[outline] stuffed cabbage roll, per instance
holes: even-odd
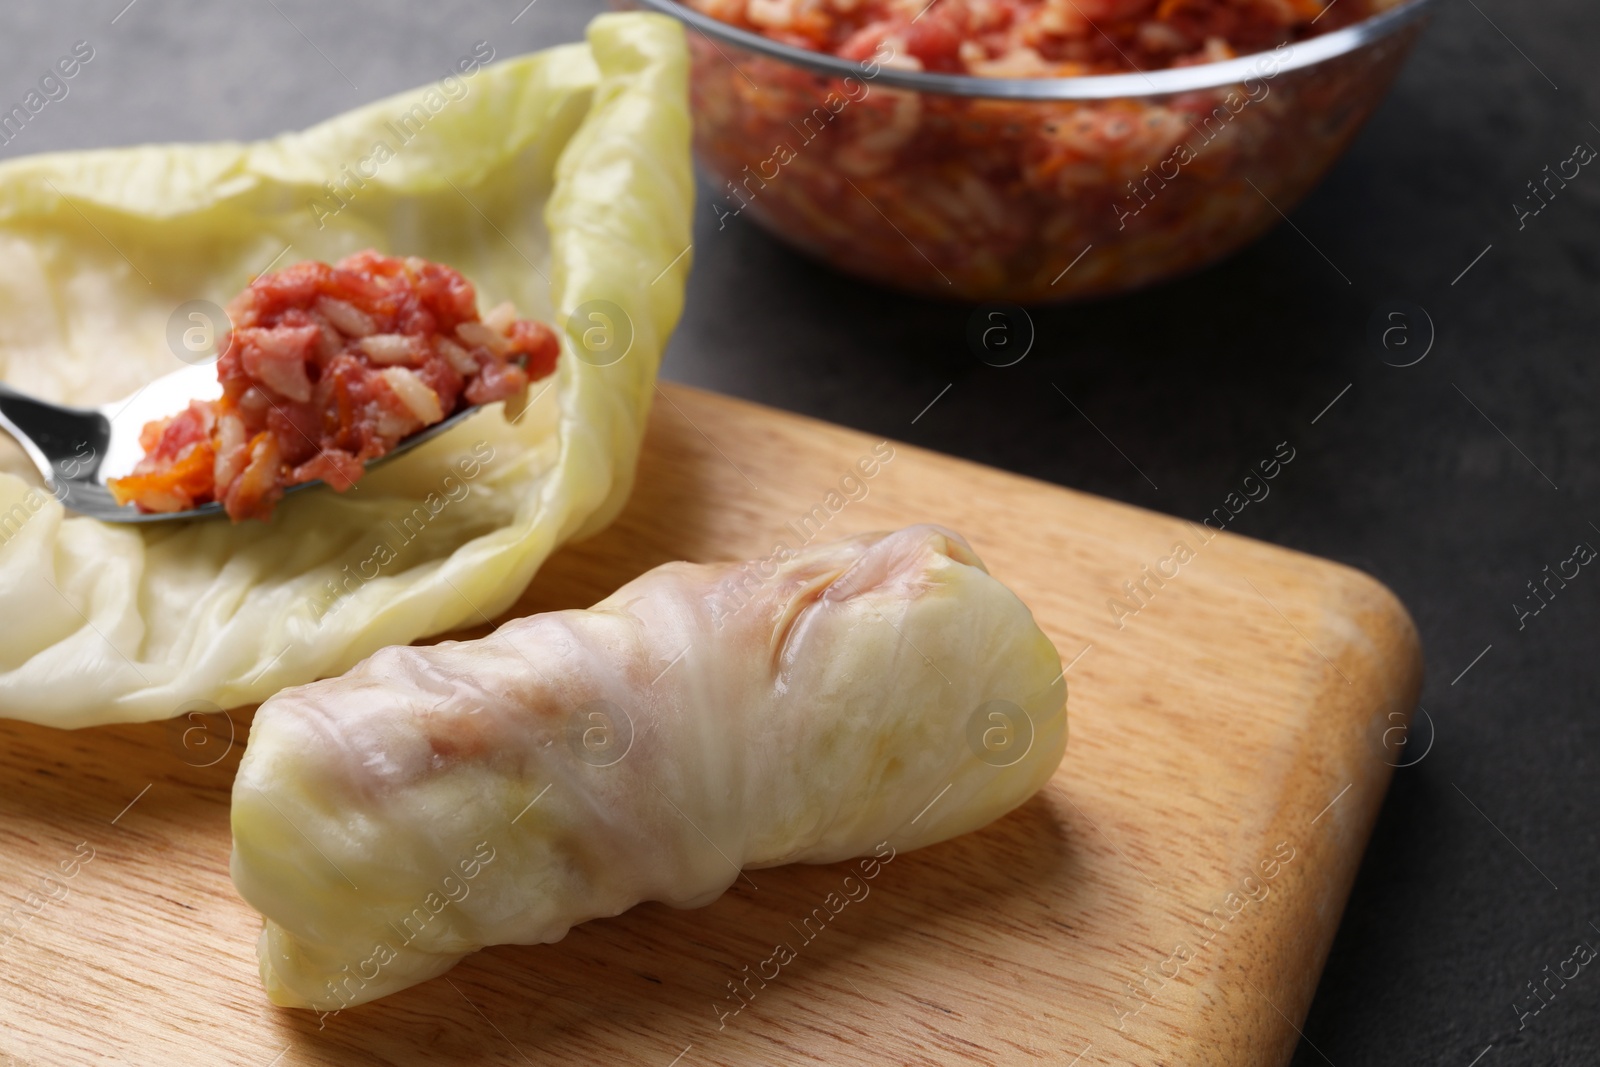
[[[931,525],[864,535],[746,564],[668,564],[644,574],[592,608],[518,618],[481,640],[383,649],[343,676],[284,691],[260,707],[234,787],[232,876],[241,894],[267,919],[257,947],[264,985],[274,1003],[331,1011],[371,1000],[441,973],[467,954],[491,944],[555,942],[578,922],[619,913],[646,899],[692,908],[713,902],[747,868],[832,861],[931,844],[980,827],[1019,805],[1052,776],[1066,745],[1065,686],[1059,655],[1018,598],[993,578],[961,537]]]

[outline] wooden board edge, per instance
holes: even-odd
[[[1312,771],[1287,782],[1270,840],[1288,842],[1324,876],[1317,880],[1302,878],[1283,886],[1285,914],[1267,931],[1250,931],[1243,957],[1261,961],[1259,968],[1241,967],[1236,980],[1218,974],[1217,1005],[1229,1007],[1210,1016],[1214,1032],[1200,1036],[1200,1047],[1229,1048],[1227,1032],[1237,1026],[1243,1035],[1275,1034],[1276,1039],[1255,1050],[1240,1045],[1238,1057],[1221,1062],[1277,1067],[1289,1064],[1303,1037],[1301,1028],[1313,1000],[1400,755],[1398,751],[1420,695],[1425,670],[1420,638],[1410,613],[1392,589],[1358,569],[1330,561],[1314,559],[1328,579],[1330,615],[1347,620],[1365,641],[1346,641],[1316,700],[1329,711],[1325,728],[1308,731],[1301,740],[1307,746],[1327,745],[1326,750],[1303,752],[1298,762]],[[1315,635],[1318,645],[1333,635]]]

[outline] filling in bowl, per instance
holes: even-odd
[[[1393,8],[1400,0],[993,0],[682,0],[703,14],[785,44],[843,58],[858,66],[853,75],[832,75],[703,34],[691,34],[696,148],[719,186],[710,207],[721,228],[746,213],[785,239],[846,272],[927,296],[1025,303],[1100,295],[1132,289],[1209,263],[1261,234],[1306,194],[1378,103],[1421,22],[1317,63],[1290,62],[1302,42]],[[1185,91],[1152,91],[1101,99],[971,96],[890,85],[884,70],[1018,80],[1140,73],[1246,57],[1253,72],[1235,83]]]
[[[133,503],[146,512],[176,512],[217,500],[233,520],[268,517],[287,486],[320,479],[342,492],[361,478],[365,463],[388,453],[403,439],[467,406],[512,398],[554,370],[560,345],[551,327],[518,317],[508,302],[479,317],[473,285],[453,269],[414,257],[396,258],[366,250],[332,265],[310,260],[255,279],[228,307],[231,332],[219,342],[221,399],[191,402],[186,411],[146,424],[139,439],[147,454],[130,475],[108,483],[120,504]]]
[[[859,61],[870,58],[887,42],[900,68],[998,78],[1065,77],[1142,71],[1226,60],[1350,25],[1392,4],[1379,0],[1166,0],[686,0],[691,6],[710,16],[791,45]]]

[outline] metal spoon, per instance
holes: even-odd
[[[119,506],[105,483],[110,479],[128,475],[145,454],[138,437],[146,422],[183,411],[190,401],[220,398],[221,387],[214,364],[190,366],[149,383],[126,399],[93,408],[75,408],[38,400],[0,384],[0,427],[18,441],[65,508],[108,523],[148,523],[211,517],[225,513],[219,502],[180,512],[146,513],[131,504]],[[477,406],[469,406],[399,442],[390,453],[368,462],[369,467],[393,458],[455,426],[477,410]],[[317,480],[286,487],[288,494],[325,483]]]

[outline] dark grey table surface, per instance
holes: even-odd
[[[1586,171],[1520,232],[1513,206],[1530,181],[1585,141],[1600,147],[1600,7],[1583,0],[1440,0],[1433,25],[1386,103],[1316,193],[1281,227],[1228,263],[1126,299],[1034,312],[1038,343],[1022,364],[1000,370],[977,361],[964,342],[969,309],[921,302],[853,283],[799,257],[740,219],[719,232],[702,193],[687,311],[663,366],[666,377],[780,406],[1184,517],[1202,518],[1277,441],[1292,440],[1303,458],[1236,522],[1239,532],[1353,564],[1385,581],[1409,604],[1423,636],[1429,670],[1413,752],[1427,756],[1397,773],[1313,1007],[1294,1064],[1600,1064],[1600,975],[1583,971],[1518,1027],[1529,989],[1585,940],[1600,948],[1600,714],[1600,576],[1583,572],[1536,615],[1518,617],[1532,581],[1600,535],[1600,368],[1594,362],[1600,325],[1600,172]],[[96,58],[0,158],[51,149],[270,135],[435,78],[477,39],[503,56],[579,37],[598,0],[405,3],[248,0],[224,5],[145,0],[50,5],[12,1],[0,19],[0,101],[7,111],[76,40],[90,41]],[[1424,361],[1401,369],[1367,342],[1369,320],[1396,300],[1427,309],[1437,341]]]

